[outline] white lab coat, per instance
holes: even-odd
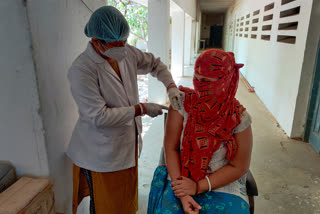
[[[136,139],[138,139],[140,154],[142,145],[141,133],[142,129],[141,117],[135,117],[135,112],[134,105],[139,103],[137,80],[137,75],[150,73],[160,81],[167,87],[173,80],[171,75],[166,66],[161,62],[159,58],[155,58],[151,53],[144,53],[132,46],[126,45],[128,56],[122,61],[118,63],[122,79],[122,82],[108,62],[99,55],[93,48],[90,41],[86,50],[75,60],[70,69],[68,75],[71,87],[71,91],[79,111],[79,118],[73,131],[72,137],[69,146],[67,150],[67,154],[76,165],[83,168],[98,172],[109,172],[122,170],[135,166],[135,149]]]

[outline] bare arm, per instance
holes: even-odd
[[[181,114],[170,106],[167,117],[165,130],[164,145],[166,162],[169,175],[172,181],[178,180],[176,179],[181,176],[180,150],[180,138],[183,127],[183,118]]]
[[[177,178],[181,176],[180,150],[180,138],[183,127],[183,118],[181,114],[170,106],[166,122],[165,135],[164,142],[165,156],[169,175],[172,181],[177,181]],[[190,214],[195,214],[199,213],[199,209],[202,207],[196,202],[194,200],[191,196],[187,195],[179,198],[183,206],[184,212]]]
[[[247,129],[239,133],[236,133],[234,136],[238,144],[238,150],[233,160],[229,162],[229,164],[221,168],[209,176],[210,181],[212,189],[215,189],[224,186],[237,180],[244,174],[248,171],[250,164],[251,155],[252,147],[252,134],[251,125]],[[205,178],[199,181],[199,193],[202,193],[208,191],[209,187],[207,180]]]

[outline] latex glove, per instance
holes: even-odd
[[[177,180],[172,182],[171,185],[173,191],[177,198],[178,197],[183,197],[187,195],[196,195],[197,183],[191,179],[189,178],[183,177],[185,176],[180,176]]]
[[[173,109],[178,111],[179,109],[180,111],[183,104],[182,103],[183,92],[181,92],[178,88],[174,87],[168,89],[168,96]]]
[[[143,105],[145,106],[146,110],[146,114],[150,116],[151,117],[155,117],[164,113],[163,112],[162,110],[164,109],[168,110],[169,108],[165,106],[153,103],[144,103]]]
[[[181,202],[183,206],[184,213],[187,214],[199,214],[199,209],[200,211],[201,207],[192,197],[188,195],[189,196],[187,196],[180,198]]]

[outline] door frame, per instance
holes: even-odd
[[[310,133],[313,120],[314,112],[316,105],[316,94],[318,90],[313,90],[316,88],[320,87],[320,86],[319,82],[317,85],[317,81],[320,81],[320,37],[318,41],[318,46],[316,56],[314,70],[312,80],[312,86],[310,90],[310,95],[308,107],[305,130],[303,138],[304,141],[308,142],[309,140]]]

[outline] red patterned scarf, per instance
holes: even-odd
[[[193,78],[194,90],[180,86],[179,89],[185,93],[185,97],[184,108],[188,114],[188,118],[184,132],[181,150],[182,175],[193,179],[197,181],[203,178],[207,175],[207,169],[213,153],[218,150],[222,142],[226,142],[228,150],[227,159],[232,160],[237,150],[237,143],[232,134],[233,129],[240,124],[240,116],[245,109],[235,97],[238,86],[239,78],[239,70],[244,64],[236,64],[233,53],[223,51],[215,49],[210,49],[201,54],[198,58],[195,65],[195,73],[205,77],[218,79],[212,82],[202,82]]]

